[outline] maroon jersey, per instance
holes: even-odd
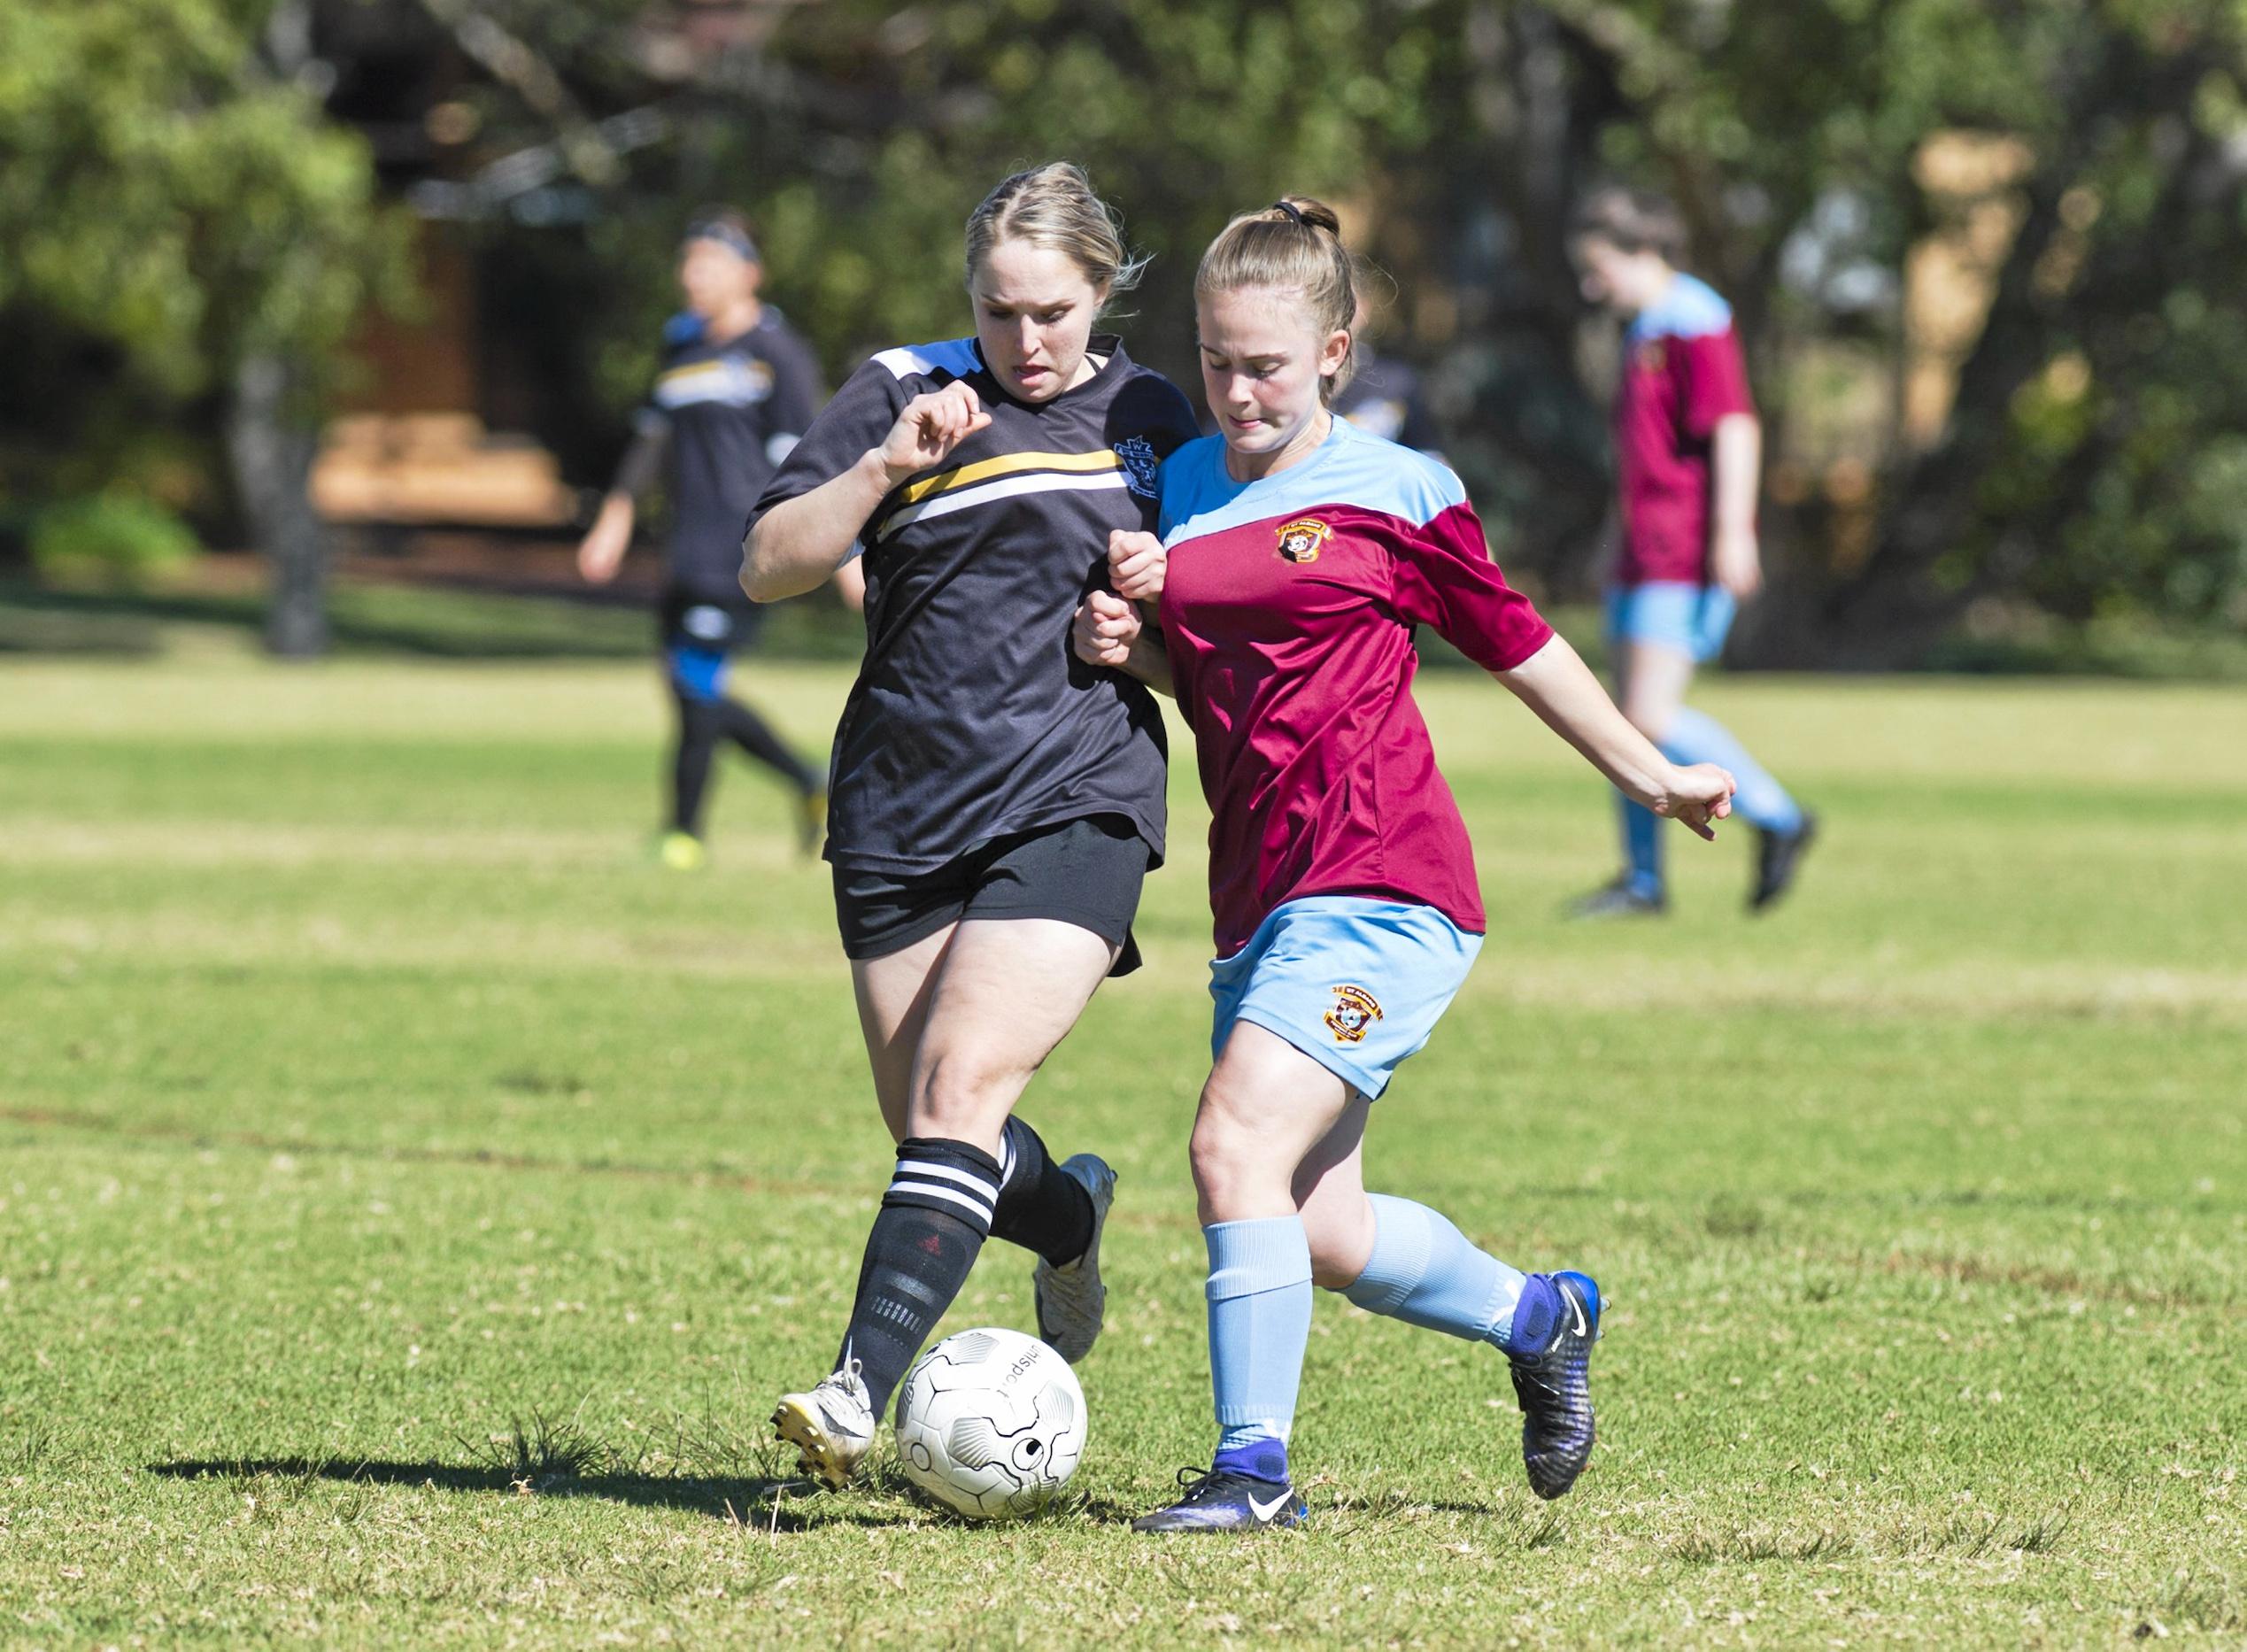
[[[1623,586],[1658,582],[1706,583],[1711,512],[1710,441],[1718,421],[1729,414],[1755,413],[1729,305],[1695,277],[1679,274],[1657,302],[1634,318],[1625,336],[1625,362],[1612,413],[1620,490],[1622,553],[1615,578]]]
[[[1249,484],[1228,477],[1222,438],[1207,436],[1179,448],[1161,471],[1162,535],[1170,557],[1159,614],[1179,705],[1194,730],[1201,778],[1212,810],[1209,871],[1217,953],[1229,956],[1247,943],[1263,917],[1286,900],[1317,894],[1353,894],[1428,904],[1471,933],[1486,928],[1469,838],[1409,690],[1417,668],[1414,628],[1428,624],[1478,664],[1497,672],[1522,664],[1553,636],[1550,628],[1490,560],[1479,524],[1456,475],[1439,463],[1335,419],[1331,435],[1307,460]]]

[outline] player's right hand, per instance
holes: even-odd
[[[1130,660],[1131,647],[1143,629],[1140,616],[1132,603],[1108,591],[1091,591],[1077,610],[1072,621],[1072,644],[1077,655],[1088,664],[1122,669]]]
[[[906,405],[877,451],[891,486],[941,462],[960,443],[989,426],[992,416],[983,409],[976,391],[963,381],[955,381],[940,390],[916,397]]]
[[[577,552],[576,565],[581,576],[591,584],[605,584],[614,578],[629,547],[632,527],[631,514],[605,506],[582,541]]]
[[[1664,794],[1650,806],[1654,814],[1679,821],[1705,839],[1715,839],[1714,823],[1729,816],[1737,784],[1734,775],[1718,766],[1706,763],[1672,769]]]
[[[1116,593],[1128,600],[1153,602],[1161,598],[1165,580],[1168,555],[1160,539],[1150,532],[1111,530],[1108,554],[1110,584]]]

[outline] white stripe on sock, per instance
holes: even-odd
[[[907,1182],[900,1178],[892,1182],[889,1191],[893,1193],[905,1193],[942,1199],[974,1214],[987,1229],[992,1218],[992,1210],[988,1206],[978,1204],[965,1195],[934,1183]]]
[[[995,1200],[1000,1188],[986,1177],[918,1160],[905,1160],[899,1162],[892,1179],[912,1177],[941,1178],[976,1192],[988,1202]]]

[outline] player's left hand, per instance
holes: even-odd
[[[1108,558],[1110,585],[1118,595],[1130,600],[1153,602],[1159,598],[1164,587],[1168,555],[1160,539],[1149,532],[1120,530],[1110,531]]]
[[[1732,799],[1738,786],[1733,774],[1715,764],[1701,764],[1685,768],[1673,768],[1663,794],[1649,805],[1655,814],[1679,821],[1705,839],[1715,839],[1714,822],[1728,817],[1732,811]]]
[[[1762,585],[1758,540],[1753,529],[1718,531],[1711,544],[1711,571],[1718,584],[1738,601],[1744,601],[1754,596]]]
[[[1130,661],[1131,647],[1142,629],[1142,620],[1131,602],[1110,592],[1098,590],[1089,592],[1084,604],[1077,609],[1072,621],[1072,645],[1077,656],[1090,665],[1121,669]]]

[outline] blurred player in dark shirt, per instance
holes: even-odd
[[[731,652],[753,639],[758,614],[738,587],[739,547],[745,523],[768,479],[808,428],[822,398],[817,368],[809,349],[776,311],[761,302],[761,260],[742,218],[730,211],[713,211],[691,226],[682,247],[678,275],[688,307],[666,326],[664,361],[614,483],[579,551],[579,570],[595,584],[613,578],[631,539],[638,498],[662,475],[671,510],[666,582],[659,608],[663,665],[677,716],[668,824],[659,849],[664,863],[683,871],[703,864],[703,808],[716,750],[727,739],[785,779],[797,793],[799,830],[807,851],[817,847],[824,810],[824,781],[752,708],[725,692]],[[853,568],[837,577],[853,606],[861,586]]]

